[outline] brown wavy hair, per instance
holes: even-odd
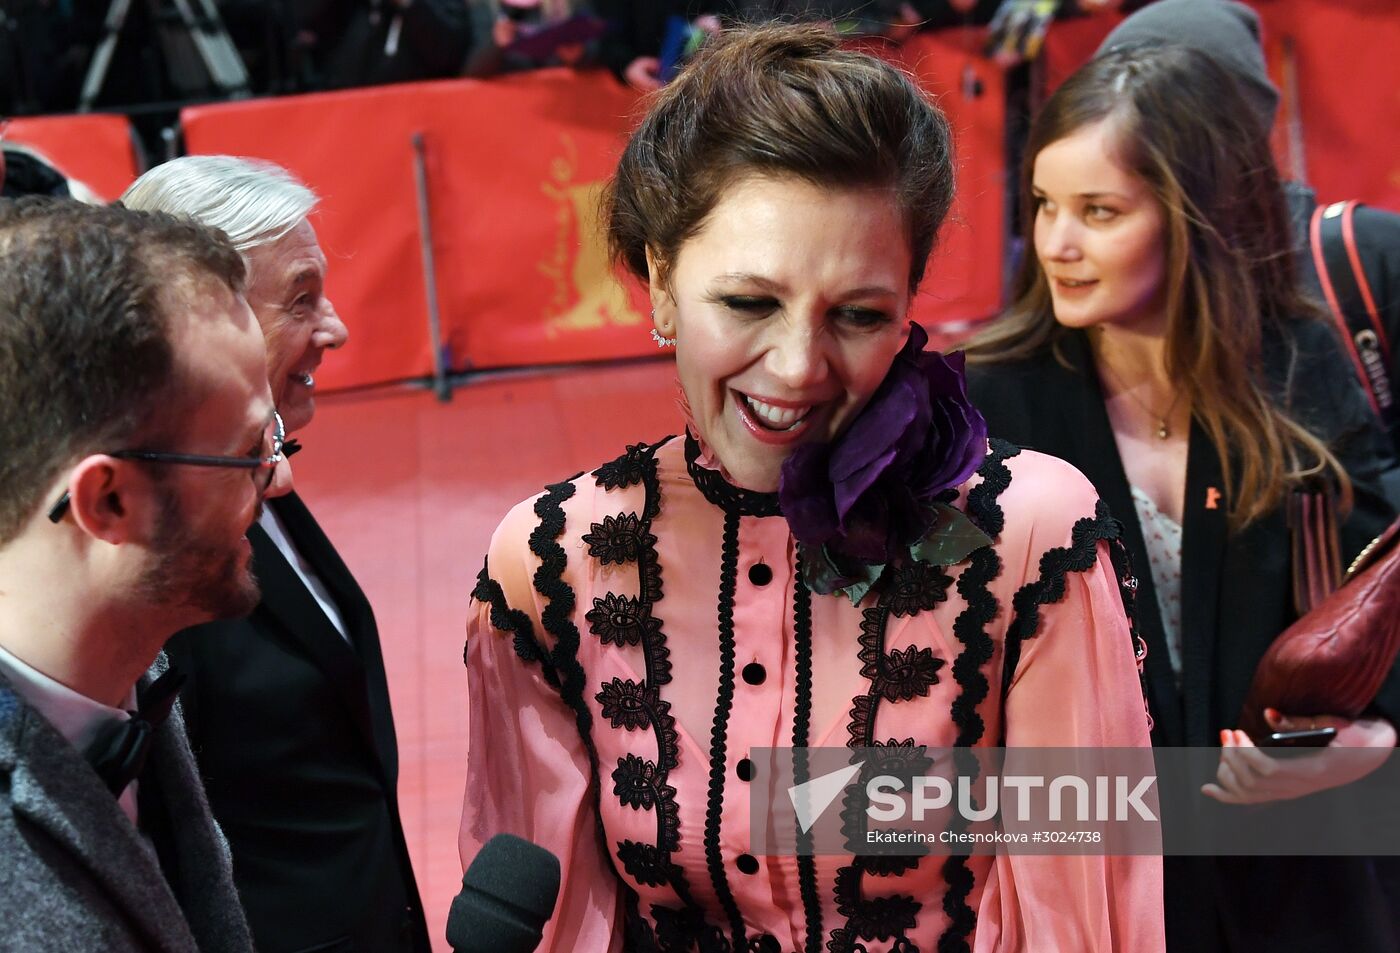
[[[172,216],[113,207],[92,207],[72,200],[30,196],[0,203],[0,449],[0,547],[13,540],[44,501],[42,495],[61,471],[82,455],[114,449],[139,436],[156,437],[180,422],[184,377],[170,340],[173,291],[184,279],[216,281],[241,294],[245,275],[243,262],[222,233]]]
[[[1278,406],[1259,375],[1265,329],[1291,321],[1316,320],[1320,313],[1297,286],[1288,209],[1266,135],[1229,74],[1202,53],[1182,47],[1150,46],[1115,50],[1084,65],[1053,94],[1031,124],[1020,182],[1028,246],[1013,286],[1013,301],[1004,316],[966,345],[970,362],[1017,361],[1058,343],[1068,331],[1056,322],[1046,277],[1033,250],[1035,209],[1030,187],[1035,157],[1047,146],[1099,121],[1110,121],[1118,160],[1147,184],[1166,213],[1166,371],[1187,398],[1223,464],[1230,528],[1239,529],[1279,506],[1291,488],[1327,476],[1339,487],[1344,507],[1350,504],[1350,480],[1329,447]]]
[[[911,293],[920,283],[937,232],[951,205],[954,184],[950,131],[945,117],[908,75],[871,56],[844,49],[832,31],[810,23],[731,28],[709,42],[682,73],[651,100],[648,111],[631,138],[602,200],[612,256],[645,282],[649,277],[646,253],[651,250],[662,282],[682,244],[698,232],[728,186],[748,175],[794,176],[820,186],[889,189],[902,213],[913,259],[909,283]]]

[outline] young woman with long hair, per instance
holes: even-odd
[[[1206,56],[1188,49],[1159,46],[1112,51],[1083,67],[1053,94],[1031,125],[1023,181],[1028,246],[1007,314],[968,345],[971,393],[996,436],[1062,457],[1089,476],[1124,527],[1137,575],[1137,621],[1148,646],[1146,668],[1156,744],[1224,747],[1218,780],[1202,793],[1230,806],[1304,795],[1320,785],[1291,768],[1259,771],[1264,755],[1235,727],[1253,673],[1268,644],[1294,619],[1286,501],[1296,489],[1332,494],[1341,513],[1344,561],[1380,532],[1394,515],[1376,489],[1384,440],[1329,328],[1298,290],[1284,196],[1263,134],[1230,76]],[[1169,950],[1315,950],[1323,937],[1330,948],[1390,950],[1370,903],[1374,886],[1363,864],[1348,859],[1167,858],[1167,914]],[[1278,713],[1274,729],[1337,727],[1335,744],[1384,750],[1394,746],[1400,684],[1393,674],[1368,716],[1354,721],[1317,712]]]

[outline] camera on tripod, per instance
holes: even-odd
[[[249,75],[243,60],[225,27],[212,0],[147,0],[147,8],[166,62],[168,77],[177,94],[183,97],[209,96],[227,98],[242,98],[250,95]],[[87,70],[78,102],[77,112],[91,111],[106,81],[112,58],[131,11],[132,0],[112,0],[105,18],[101,37]]]

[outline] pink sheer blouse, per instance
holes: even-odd
[[[1048,951],[1157,951],[1163,949],[1160,857],[974,856],[945,880],[944,857],[926,856],[898,876],[864,876],[850,856],[754,856],[749,840],[748,752],[763,747],[875,745],[1149,746],[1137,660],[1108,546],[1116,528],[1082,474],[1058,459],[998,444],[956,503],[995,540],[957,567],[909,566],[852,606],[844,596],[811,594],[798,577],[796,545],[772,495],[739,490],[698,462],[695,441],[676,437],[655,446],[633,445],[623,457],[515,507],[498,529],[473,595],[467,637],[470,716],[469,770],[460,840],[464,864],[493,834],[511,832],[551,849],[563,863],[563,887],[541,950],[592,953],[619,950],[903,950]],[[1032,633],[1007,652],[1015,592],[1039,580]]]

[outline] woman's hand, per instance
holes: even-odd
[[[660,71],[660,63],[657,57],[643,56],[635,59],[627,66],[624,72],[625,81],[633,88],[645,92],[649,92],[661,88]]]
[[[1225,804],[1253,804],[1297,798],[1350,783],[1368,775],[1384,762],[1396,745],[1397,731],[1388,721],[1378,718],[1349,719],[1328,715],[1308,719],[1285,716],[1272,709],[1266,709],[1265,716],[1271,728],[1281,732],[1333,727],[1338,731],[1329,746],[1306,755],[1276,759],[1257,747],[1242,730],[1222,730],[1221,737],[1223,747],[1216,782],[1203,785],[1202,793]]]
[[[497,16],[492,28],[492,40],[495,46],[502,48],[509,46],[514,42],[517,34],[516,23],[504,16]]]

